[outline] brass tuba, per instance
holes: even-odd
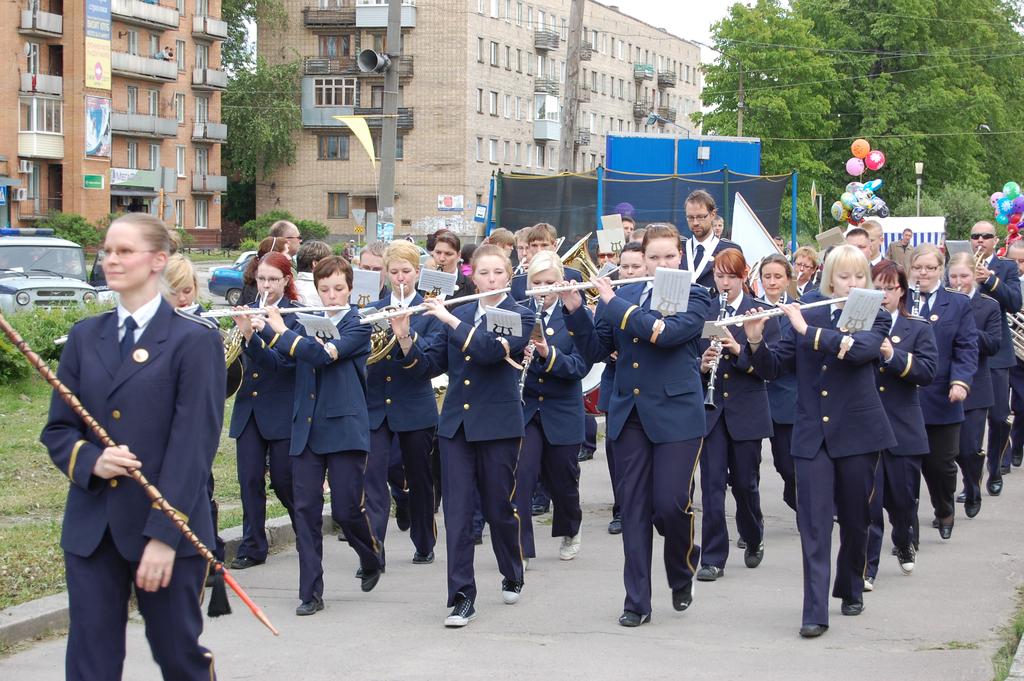
[[[244,337],[240,329],[236,326],[228,331],[220,330],[224,345],[225,361],[227,370],[226,393],[225,399],[232,397],[239,389],[243,380],[244,370],[243,364],[241,359],[242,345]]]
[[[590,257],[587,244],[593,232],[589,232],[562,255],[560,257],[563,266],[572,268],[581,272],[584,281],[590,281],[598,276],[599,270]],[[599,292],[591,286],[583,290],[587,304],[593,305],[599,301]]]
[[[1019,361],[1024,361],[1024,311],[1012,314],[1007,313],[1006,316],[1010,333],[1015,356]]]
[[[366,363],[371,365],[381,360],[391,352],[397,342],[397,338],[391,330],[390,326],[385,322],[381,329],[374,325],[371,337],[371,351]]]

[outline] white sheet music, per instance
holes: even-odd
[[[847,332],[853,333],[870,329],[874,323],[882,303],[884,291],[855,288],[850,291],[849,298],[844,304],[838,323],[838,328]]]
[[[684,270],[658,267],[656,271],[653,286],[650,310],[660,312],[665,318],[687,310],[693,272],[689,270]]]
[[[962,252],[972,254],[972,258],[974,252],[969,241],[953,240],[946,240],[944,243],[946,251],[950,258],[957,254]]]
[[[620,253],[625,243],[625,233],[621,223],[621,218],[618,214],[611,216],[602,216],[603,229],[597,231],[598,245],[598,252],[603,253]],[[615,218],[619,225],[608,226],[608,218]]]
[[[357,268],[353,268],[353,290],[350,298],[353,304],[360,308],[364,308],[371,303],[379,300],[381,284],[380,273],[369,270],[365,270]]]
[[[837,246],[845,243],[845,236],[842,227],[834,227],[815,236],[819,250],[824,250],[832,246]]]
[[[334,339],[340,339],[340,334],[336,326],[327,318],[322,316],[303,313],[295,313],[298,319],[304,328],[307,336],[319,339],[323,341]]]
[[[732,337],[730,332],[724,327],[718,326],[712,321],[705,321],[701,337],[705,339],[727,339]]]
[[[518,313],[496,307],[488,306],[485,309],[486,325],[487,330],[497,335],[506,336],[523,336],[523,331],[522,318]]]
[[[386,331],[390,330],[390,324],[388,320],[384,319],[378,319],[370,323],[374,332]],[[372,314],[376,314],[380,312],[380,309],[367,307],[359,309],[359,314],[362,318]]]
[[[456,288],[457,274],[435,270],[421,269],[421,272],[418,284],[418,289],[424,292],[426,297],[445,297],[454,295]]]

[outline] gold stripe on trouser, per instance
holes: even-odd
[[[214,656],[212,652],[208,651],[203,654],[209,661],[209,675],[210,681],[215,681],[215,677]]]
[[[519,460],[525,436],[520,439],[519,451],[517,451],[516,460],[512,472],[513,485],[508,499],[513,509],[513,516],[517,525],[517,531],[516,535],[518,539],[518,546],[521,564],[525,562],[525,558],[521,538],[521,528],[522,522],[514,502],[514,498],[517,486],[516,479],[516,474]]]
[[[371,543],[375,553],[380,554],[381,552],[381,548],[378,539],[375,535],[371,522],[365,507],[365,473],[368,463],[369,452],[368,451],[364,457],[364,466],[363,470],[364,476],[364,485],[360,501],[360,508],[366,522],[370,537],[371,537]]]
[[[696,572],[696,568],[692,561],[695,529],[695,515],[692,511],[694,478],[699,464],[699,460],[702,454],[704,440],[702,437],[700,443],[691,475],[687,488],[687,494],[688,496],[687,505],[683,512],[690,515],[690,546],[687,553],[686,558],[687,565],[691,572]]]
[[[869,496],[868,503],[869,507],[874,498],[876,493],[878,493],[877,486],[877,478],[878,466],[882,465],[882,454],[880,451],[879,453],[874,472],[874,478],[876,482],[872,487],[872,491]],[[862,579],[866,580],[867,574],[867,556],[865,553],[865,561],[862,573]],[[870,518],[866,532],[866,546],[870,536]]]

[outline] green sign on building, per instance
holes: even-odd
[[[83,178],[83,187],[86,189],[98,189],[102,190],[104,187],[104,176],[101,174],[86,174]]]

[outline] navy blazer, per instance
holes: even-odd
[[[963,422],[964,418],[964,407],[962,402],[950,403],[948,395],[951,384],[959,384],[970,392],[970,385],[977,371],[978,355],[977,329],[968,296],[940,286],[931,302],[928,319],[932,326],[938,352],[937,371],[934,381],[920,390],[923,415],[927,425],[944,425]]]
[[[572,333],[567,329],[561,304],[554,304],[544,331],[549,353],[547,359],[535,354],[526,377],[523,393],[523,410],[524,420],[527,424],[539,410],[541,414],[541,424],[546,442],[555,445],[580,445],[585,438],[584,408],[581,382],[593,365],[583,357],[574,344]]]
[[[367,367],[367,404],[370,430],[376,430],[381,427],[386,417],[389,429],[394,432],[407,432],[436,427],[438,422],[436,399],[433,390],[429,363],[415,360],[407,361],[397,340],[391,352],[377,362]],[[436,317],[419,314],[410,316],[410,332],[413,336],[413,343],[433,343],[442,332],[442,324]],[[387,297],[370,304],[368,308],[381,309],[390,304],[390,292]],[[423,302],[423,296],[417,293],[409,305],[417,305]]]
[[[506,360],[520,363],[534,325],[534,312],[505,296],[498,307],[519,313],[522,319],[523,336],[501,337],[487,330],[484,317],[476,327],[473,323],[479,302],[457,306],[452,312],[461,322],[454,329],[445,323],[431,344],[416,343],[405,358],[410,362],[417,361],[428,364],[432,376],[448,372],[449,380],[437,430],[440,437],[453,438],[462,426],[468,442],[475,442],[524,437],[524,424],[519,382],[521,371]]]
[[[294,401],[295,377],[295,359],[281,354],[272,349],[280,339],[271,333],[269,342],[255,332],[247,343],[243,341],[243,380],[236,396],[229,429],[229,437],[238,439],[252,415],[261,436],[266,440],[287,440],[291,433],[291,407]],[[293,330],[298,330],[302,327],[296,316],[292,315],[285,319]],[[292,301],[285,299],[278,306],[283,309],[298,306]],[[249,307],[257,307],[259,302],[254,302]]]
[[[977,291],[971,299],[971,303],[978,339],[978,366],[971,383],[971,388],[967,398],[963,404],[964,410],[990,408],[995,402],[990,367],[1000,350],[1002,340],[1001,327],[1005,322],[1005,317],[997,301]]]
[[[141,472],[158,488],[165,499],[181,513],[201,542],[213,547],[214,531],[206,487],[222,429],[226,375],[223,343],[214,323],[173,309],[162,299],[157,312],[124,362],[120,357],[117,313],[113,310],[81,321],[71,329],[58,366],[58,376],[116,443],[126,445],[142,463]],[[155,507],[141,486],[124,476],[106,480],[91,473],[105,446],[55,392],[51,400],[48,421],[40,437],[56,467],[70,479],[62,530],[61,547],[70,554],[85,557],[92,555],[108,530],[122,558],[138,562],[149,539],[156,539],[176,549],[178,556],[195,555],[195,550],[171,520]]]
[[[716,409],[706,410],[706,434],[710,433],[720,418],[724,419],[729,438],[736,441],[757,440],[772,436],[774,432],[765,379],[750,363],[749,354],[742,352],[737,356],[725,351],[719,361],[716,377],[715,396]],[[769,309],[774,306],[744,293],[735,314],[743,314],[759,307]],[[774,317],[765,323],[763,343],[777,343],[780,337],[780,326]],[[742,347],[747,344],[743,326],[729,326],[728,331]],[[715,320],[719,315],[719,297],[711,299],[707,320]],[[710,346],[710,339],[701,339],[699,350],[701,354]],[[704,374],[705,386],[710,377]]]
[[[590,362],[604,361],[613,351],[618,351],[613,386],[609,396],[607,430],[609,438],[618,439],[631,412],[635,409],[649,440],[655,443],[678,442],[702,437],[706,427],[698,362],[698,345],[710,302],[707,290],[692,284],[687,311],[664,318],[659,312],[640,307],[639,302],[646,284],[639,283],[618,287],[615,296],[607,303],[599,302],[594,323],[584,305],[566,317],[567,325],[583,356]],[[664,327],[659,333],[654,328],[659,321]]]
[[[518,301],[522,304],[528,304],[526,293],[525,293],[528,288],[528,282],[527,273],[521,273],[512,278],[510,284],[511,290],[509,295],[513,300]],[[570,267],[564,267],[564,278],[566,281],[583,282],[583,277],[581,272]]]
[[[995,273],[979,287],[980,292],[992,297],[998,302],[1002,313],[1000,320],[1001,341],[998,351],[991,356],[988,362],[989,369],[1000,369],[1014,367],[1016,363],[1009,326],[1005,315],[1020,312],[1022,305],[1022,294],[1020,277],[1015,261],[994,256],[987,268]]]
[[[361,325],[358,309],[353,305],[336,324],[341,338],[328,341],[338,352],[338,359],[334,361],[318,340],[288,329],[282,333],[274,348],[277,352],[296,359],[296,381],[291,433],[290,454],[297,457],[307,448],[317,455],[345,451],[369,452],[369,430],[366,400],[366,359],[370,352],[371,325]],[[265,339],[274,332],[267,326],[261,333]]]
[[[616,361],[613,357],[609,356],[604,361],[605,367],[602,373],[599,388],[597,407],[598,411],[607,414],[611,394],[614,388],[615,365]]]
[[[761,375],[769,377],[795,371],[797,378],[797,411],[792,440],[792,456],[799,458],[813,458],[823,446],[832,459],[880,451],[895,446],[896,440],[880,400],[874,377],[880,354],[880,344],[888,332],[891,316],[886,311],[880,311],[871,329],[849,334],[836,329],[831,320],[831,307],[825,305],[803,311],[808,327],[806,334],[800,336],[790,327],[776,345],[761,343],[751,355],[752,364]],[[838,356],[843,338],[849,336],[855,341],[841,360]]]
[[[883,405],[896,438],[896,444],[888,449],[889,453],[898,456],[922,455],[930,452],[923,414],[920,405],[919,386],[928,385],[934,379],[938,354],[931,326],[921,318],[898,315],[888,337],[893,348],[893,358],[887,363],[883,362],[879,367],[876,382]]]
[[[792,373],[787,373],[768,382],[766,386],[771,414],[773,423],[791,425],[795,423],[797,388],[796,375]],[[788,318],[783,315],[775,318],[779,326],[779,338],[791,325]],[[784,303],[796,302],[785,291],[779,302]]]
[[[700,274],[695,279],[692,283],[698,284],[715,293],[716,289],[713,276],[714,267],[713,260],[705,266]],[[722,251],[731,248],[738,250],[742,252],[742,248],[736,243],[720,237],[712,255],[716,255]],[[687,270],[691,269],[688,260],[687,249],[684,244],[682,248],[682,256],[680,269]]]

